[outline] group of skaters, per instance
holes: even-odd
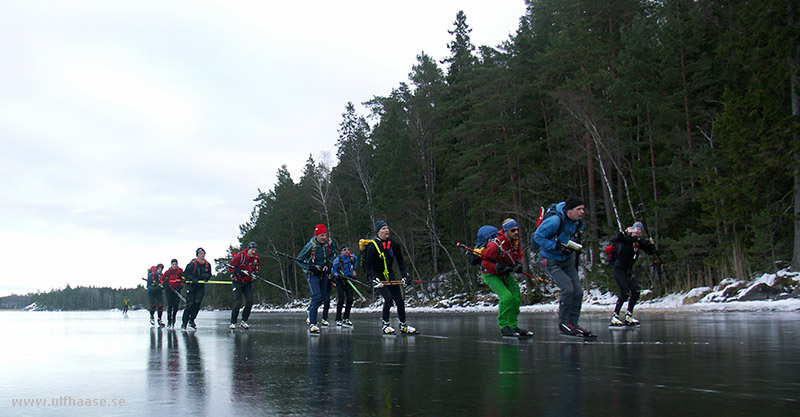
[[[555,215],[545,216],[532,235],[532,247],[538,247],[538,258],[542,267],[560,291],[558,314],[558,330],[568,336],[593,337],[597,335],[579,324],[583,295],[583,290],[579,277],[576,253],[580,250],[580,235],[583,231],[585,206],[580,198],[572,196],[555,205]],[[335,327],[353,327],[350,315],[354,300],[355,283],[366,285],[356,280],[358,259],[346,245],[337,251],[325,225],[317,224],[313,235],[294,259],[305,275],[311,296],[305,323],[310,334],[319,334],[322,328],[331,326],[328,320],[332,288],[337,288]],[[521,294],[519,285],[512,274],[523,271],[520,227],[516,220],[508,218],[502,224],[495,237],[489,240],[480,258],[482,280],[498,297],[498,324],[503,337],[531,337],[534,333],[519,326]],[[386,335],[419,333],[407,323],[402,286],[407,285],[409,280],[401,245],[390,238],[390,230],[386,221],[378,220],[374,225],[375,238],[360,241],[364,257],[363,264],[368,284],[377,290],[384,300],[381,318],[381,333]],[[182,288],[186,284],[186,301],[181,328],[196,328],[195,320],[205,291],[204,285],[211,277],[211,267],[205,259],[205,250],[198,248],[194,259],[182,270],[174,258],[165,273],[162,264],[152,267],[148,273],[148,291],[150,295],[150,321],[155,326],[154,312],[158,312],[158,325],[163,326],[161,297],[162,287],[167,288],[167,326],[174,327]],[[643,223],[635,222],[632,226],[612,237],[616,252],[612,272],[619,290],[619,296],[609,326],[634,326],[640,324],[633,316],[633,310],[641,292],[632,268],[641,251],[652,254],[654,250],[653,240],[643,238]],[[250,242],[242,251],[234,254],[228,266],[233,288],[233,302],[229,329],[247,329],[253,303],[253,282],[258,276],[260,265],[256,242]],[[396,306],[398,329],[391,325],[390,314],[392,306]],[[620,318],[621,308],[627,300],[627,312]],[[395,263],[399,271],[399,280],[394,268]],[[323,306],[321,318],[318,310]]]
[[[148,293],[150,306],[150,325],[166,326],[162,320],[163,312],[163,296],[166,295],[167,305],[167,327],[171,328],[175,327],[178,309],[180,301],[185,300],[185,306],[183,311],[181,328],[187,330],[187,326],[196,329],[195,320],[201,307],[201,303],[205,293],[205,283],[209,281],[212,275],[210,262],[205,260],[206,251],[202,248],[197,248],[195,257],[184,269],[180,268],[176,259],[171,259],[170,268],[164,271],[164,265],[160,263],[152,267],[148,271],[146,288]],[[181,294],[185,285],[186,289],[185,297]],[[157,323],[155,316],[157,312]]]
[[[580,250],[580,235],[584,227],[583,219],[585,208],[583,201],[578,197],[570,196],[566,200],[555,205],[555,214],[544,218],[533,235],[534,247],[539,247],[538,258],[544,270],[560,290],[558,317],[558,329],[562,334],[581,337],[596,337],[593,332],[579,325],[583,294],[583,290],[579,277],[576,253]],[[523,271],[519,224],[511,218],[504,220],[496,236],[487,243],[481,259],[481,272],[483,280],[499,297],[498,312],[498,323],[503,337],[531,337],[534,333],[518,326],[521,296],[519,286],[511,274]],[[619,290],[619,295],[609,327],[638,326],[640,322],[633,317],[633,311],[640,294],[638,282],[632,270],[640,250],[650,254],[654,252],[654,240],[643,238],[643,223],[635,222],[632,226],[610,238],[616,251],[613,267],[613,274]],[[624,318],[620,318],[621,309],[626,300],[628,304]]]

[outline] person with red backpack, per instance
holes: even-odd
[[[311,294],[311,300],[307,312],[307,326],[310,334],[317,334],[321,331],[317,325],[318,310],[327,295],[329,277],[336,248],[328,238],[328,232],[324,224],[318,224],[314,230],[314,235],[304,246],[296,258],[297,265],[301,267],[305,274]],[[327,321],[323,320],[322,324],[327,325]]]
[[[161,284],[169,285],[173,290],[166,290],[167,308],[167,327],[174,328],[176,317],[179,305],[179,299],[178,294],[181,293],[183,285],[183,271],[178,265],[177,259],[172,259],[170,268],[161,276]]]
[[[240,325],[241,329],[250,329],[247,321],[251,313],[253,301],[253,282],[254,276],[258,273],[260,265],[256,242],[250,242],[245,249],[234,255],[228,267],[229,272],[231,273],[232,279],[234,301],[231,311],[231,318],[229,327],[231,330],[235,329],[239,311],[242,306],[242,301],[244,298],[244,307],[242,311],[242,321]]]
[[[577,268],[577,258],[575,254],[581,247],[578,242],[584,226],[583,219],[585,208],[584,203],[579,197],[569,196],[566,200],[555,205],[553,214],[545,218],[537,228],[534,234],[534,239],[539,248],[539,256],[541,264],[552,280],[561,289],[558,317],[560,333],[571,336],[596,337],[592,332],[578,325],[581,311],[583,292]]]
[[[633,266],[638,258],[640,249],[651,255],[655,252],[652,238],[648,239],[643,238],[643,224],[637,221],[632,226],[612,237],[610,241],[615,252],[613,267],[613,275],[619,290],[619,296],[610,322],[609,327],[634,326],[640,325],[639,321],[633,317],[633,310],[640,296],[640,288],[636,277],[633,272]],[[624,319],[620,319],[619,314],[625,301],[629,301]]]
[[[155,315],[156,309],[158,312],[158,325],[163,328],[164,324],[162,321],[163,307],[163,286],[161,280],[162,272],[164,265],[160,263],[148,269],[147,278],[147,290],[150,303],[150,325],[156,325],[154,314]]]
[[[203,282],[211,279],[212,274],[210,262],[205,261],[206,251],[201,247],[196,250],[196,258],[191,261],[186,267],[184,273],[188,281],[186,289],[186,305],[183,312],[181,329],[186,329],[188,325],[195,329],[197,328],[195,321],[198,314],[205,291],[205,286]]]
[[[518,327],[518,318],[520,311],[521,294],[519,286],[511,272],[522,272],[522,251],[520,245],[520,231],[518,223],[513,219],[509,218],[503,221],[502,230],[498,231],[496,237],[489,240],[481,258],[481,272],[483,280],[499,297],[498,310],[498,323],[503,337],[533,337],[533,332]]]

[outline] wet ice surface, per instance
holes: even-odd
[[[800,390],[800,313],[741,313],[641,314],[642,329],[608,330],[606,315],[584,315],[581,324],[600,333],[592,343],[557,335],[553,313],[522,313],[521,324],[537,333],[534,338],[524,341],[501,339],[493,313],[409,313],[409,321],[423,333],[415,337],[379,335],[379,313],[353,315],[355,329],[323,328],[321,336],[309,336],[304,325],[305,313],[253,313],[250,331],[227,330],[228,312],[200,312],[197,332],[151,328],[145,311],[135,311],[126,320],[117,312],[16,312],[0,311],[0,333],[3,337],[0,359],[0,415],[369,415],[639,415],[796,415]],[[122,406],[96,406],[99,401],[125,400]],[[46,405],[20,405],[18,400],[48,401]],[[79,400],[96,405],[80,405]]]

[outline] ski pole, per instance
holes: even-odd
[[[496,263],[500,262],[479,252],[457,241],[456,246],[464,249],[469,251],[483,259]],[[545,280],[523,271],[524,272],[519,272],[522,274],[536,280],[550,285],[554,285],[552,282]]]
[[[667,270],[665,264],[661,258],[661,257],[654,243],[653,247],[654,253],[655,258],[659,265],[659,267],[664,273],[666,279],[669,279],[669,275]],[[640,204],[641,208],[642,208],[639,212],[642,218],[642,223],[646,234],[649,240],[653,238],[652,237],[647,226],[647,223],[645,218],[644,207]]]
[[[257,275],[251,273],[250,271],[242,270],[242,272],[243,272],[251,277],[262,281],[273,286],[282,290],[289,294],[293,293],[289,290],[279,285],[265,279]],[[221,260],[217,260],[217,262],[219,262],[223,264],[223,265],[227,267],[231,267],[235,268],[228,263]]]
[[[360,291],[358,290],[356,286],[352,285],[352,282],[358,282],[346,276],[345,275],[336,273],[331,273],[335,276],[341,277],[351,284],[350,286],[351,286],[358,295],[360,297],[361,301],[366,301],[366,299]]]
[[[186,283],[193,284],[232,284],[232,281],[186,281]]]

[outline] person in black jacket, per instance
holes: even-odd
[[[382,220],[378,220],[375,225],[376,237],[367,244],[364,256],[366,273],[369,280],[383,297],[385,301],[382,312],[382,333],[388,335],[396,334],[395,329],[390,326],[389,319],[390,310],[393,304],[397,304],[397,312],[400,323],[400,331],[404,334],[416,334],[417,330],[413,327],[406,324],[405,305],[400,285],[408,283],[408,277],[400,245],[389,239],[390,231],[387,223]],[[392,265],[395,259],[400,270],[402,279],[397,281]]]
[[[633,272],[633,266],[638,258],[640,249],[649,254],[654,254],[654,244],[652,238],[648,239],[643,238],[643,223],[636,222],[630,227],[611,238],[611,243],[616,245],[616,255],[613,267],[613,275],[619,290],[619,295],[609,327],[624,326],[635,326],[641,324],[633,316],[633,309],[640,296],[640,288],[637,280]],[[629,301],[624,319],[620,319],[619,314],[625,301]]]
[[[206,251],[201,247],[196,250],[196,258],[189,263],[184,270],[184,276],[187,282],[186,305],[183,312],[181,329],[186,329],[188,325],[196,329],[195,320],[198,314],[205,291],[204,281],[210,280],[212,275],[210,262],[205,260]]]

